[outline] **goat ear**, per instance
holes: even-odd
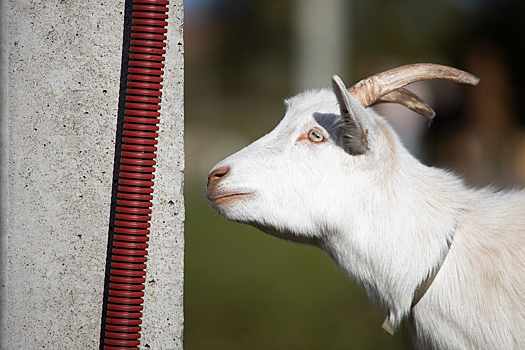
[[[341,79],[336,74],[332,78],[332,88],[335,94],[339,104],[342,121],[341,129],[341,142],[342,146],[346,152],[354,156],[366,153],[369,149],[367,136],[368,130],[364,128],[364,126],[361,120],[366,114],[365,109],[350,95]],[[363,115],[360,119],[359,115]]]

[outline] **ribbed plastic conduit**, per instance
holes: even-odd
[[[147,256],[153,192],[157,137],[163,75],[167,18],[168,0],[134,0],[133,5],[131,42],[127,83],[123,137],[116,142],[122,142],[121,162],[119,173],[116,214],[114,219],[115,225],[111,250],[111,264],[108,293],[107,312],[102,316],[105,320],[104,349],[110,350],[125,349],[139,349],[143,307]]]

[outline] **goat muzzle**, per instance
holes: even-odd
[[[216,183],[228,174],[230,170],[230,168],[226,166],[224,166],[216,169],[209,174],[208,179],[207,185],[209,189],[210,188],[217,184]]]

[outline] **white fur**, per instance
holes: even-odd
[[[272,132],[217,164],[213,170],[229,166],[229,173],[208,187],[207,194],[210,199],[221,193],[252,193],[223,202],[211,201],[214,208],[227,219],[252,225],[270,234],[289,240],[316,245],[327,253],[346,274],[362,286],[370,297],[382,305],[396,327],[406,318],[420,349],[525,349],[525,193],[469,189],[455,176],[442,170],[423,165],[409,154],[385,119],[370,109],[365,109],[347,93],[350,108],[367,133],[368,151],[360,155],[349,155],[338,142],[342,131],[340,104],[331,90],[323,89],[303,93],[286,101],[287,110],[284,118]],[[444,258],[444,263],[433,284],[418,304],[411,311],[411,304],[415,289]],[[317,144],[304,137],[313,126],[321,130],[327,141]],[[453,241],[447,256],[448,241]]]

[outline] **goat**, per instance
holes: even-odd
[[[346,275],[364,288],[370,298],[387,310],[383,328],[392,334],[402,322],[406,320],[417,347],[427,349],[516,349],[525,347],[525,192],[469,188],[455,174],[419,163],[403,146],[392,128],[385,119],[368,107],[379,102],[399,102],[431,118],[434,114],[430,107],[402,87],[415,81],[440,78],[475,85],[479,79],[471,74],[449,67],[432,64],[418,64],[399,67],[368,78],[347,89],[338,76],[332,76],[332,89],[309,90],[285,101],[286,115],[270,133],[215,165],[209,174],[206,195],[212,206],[226,219],[251,225],[266,233],[292,241],[314,245],[326,252]]]

